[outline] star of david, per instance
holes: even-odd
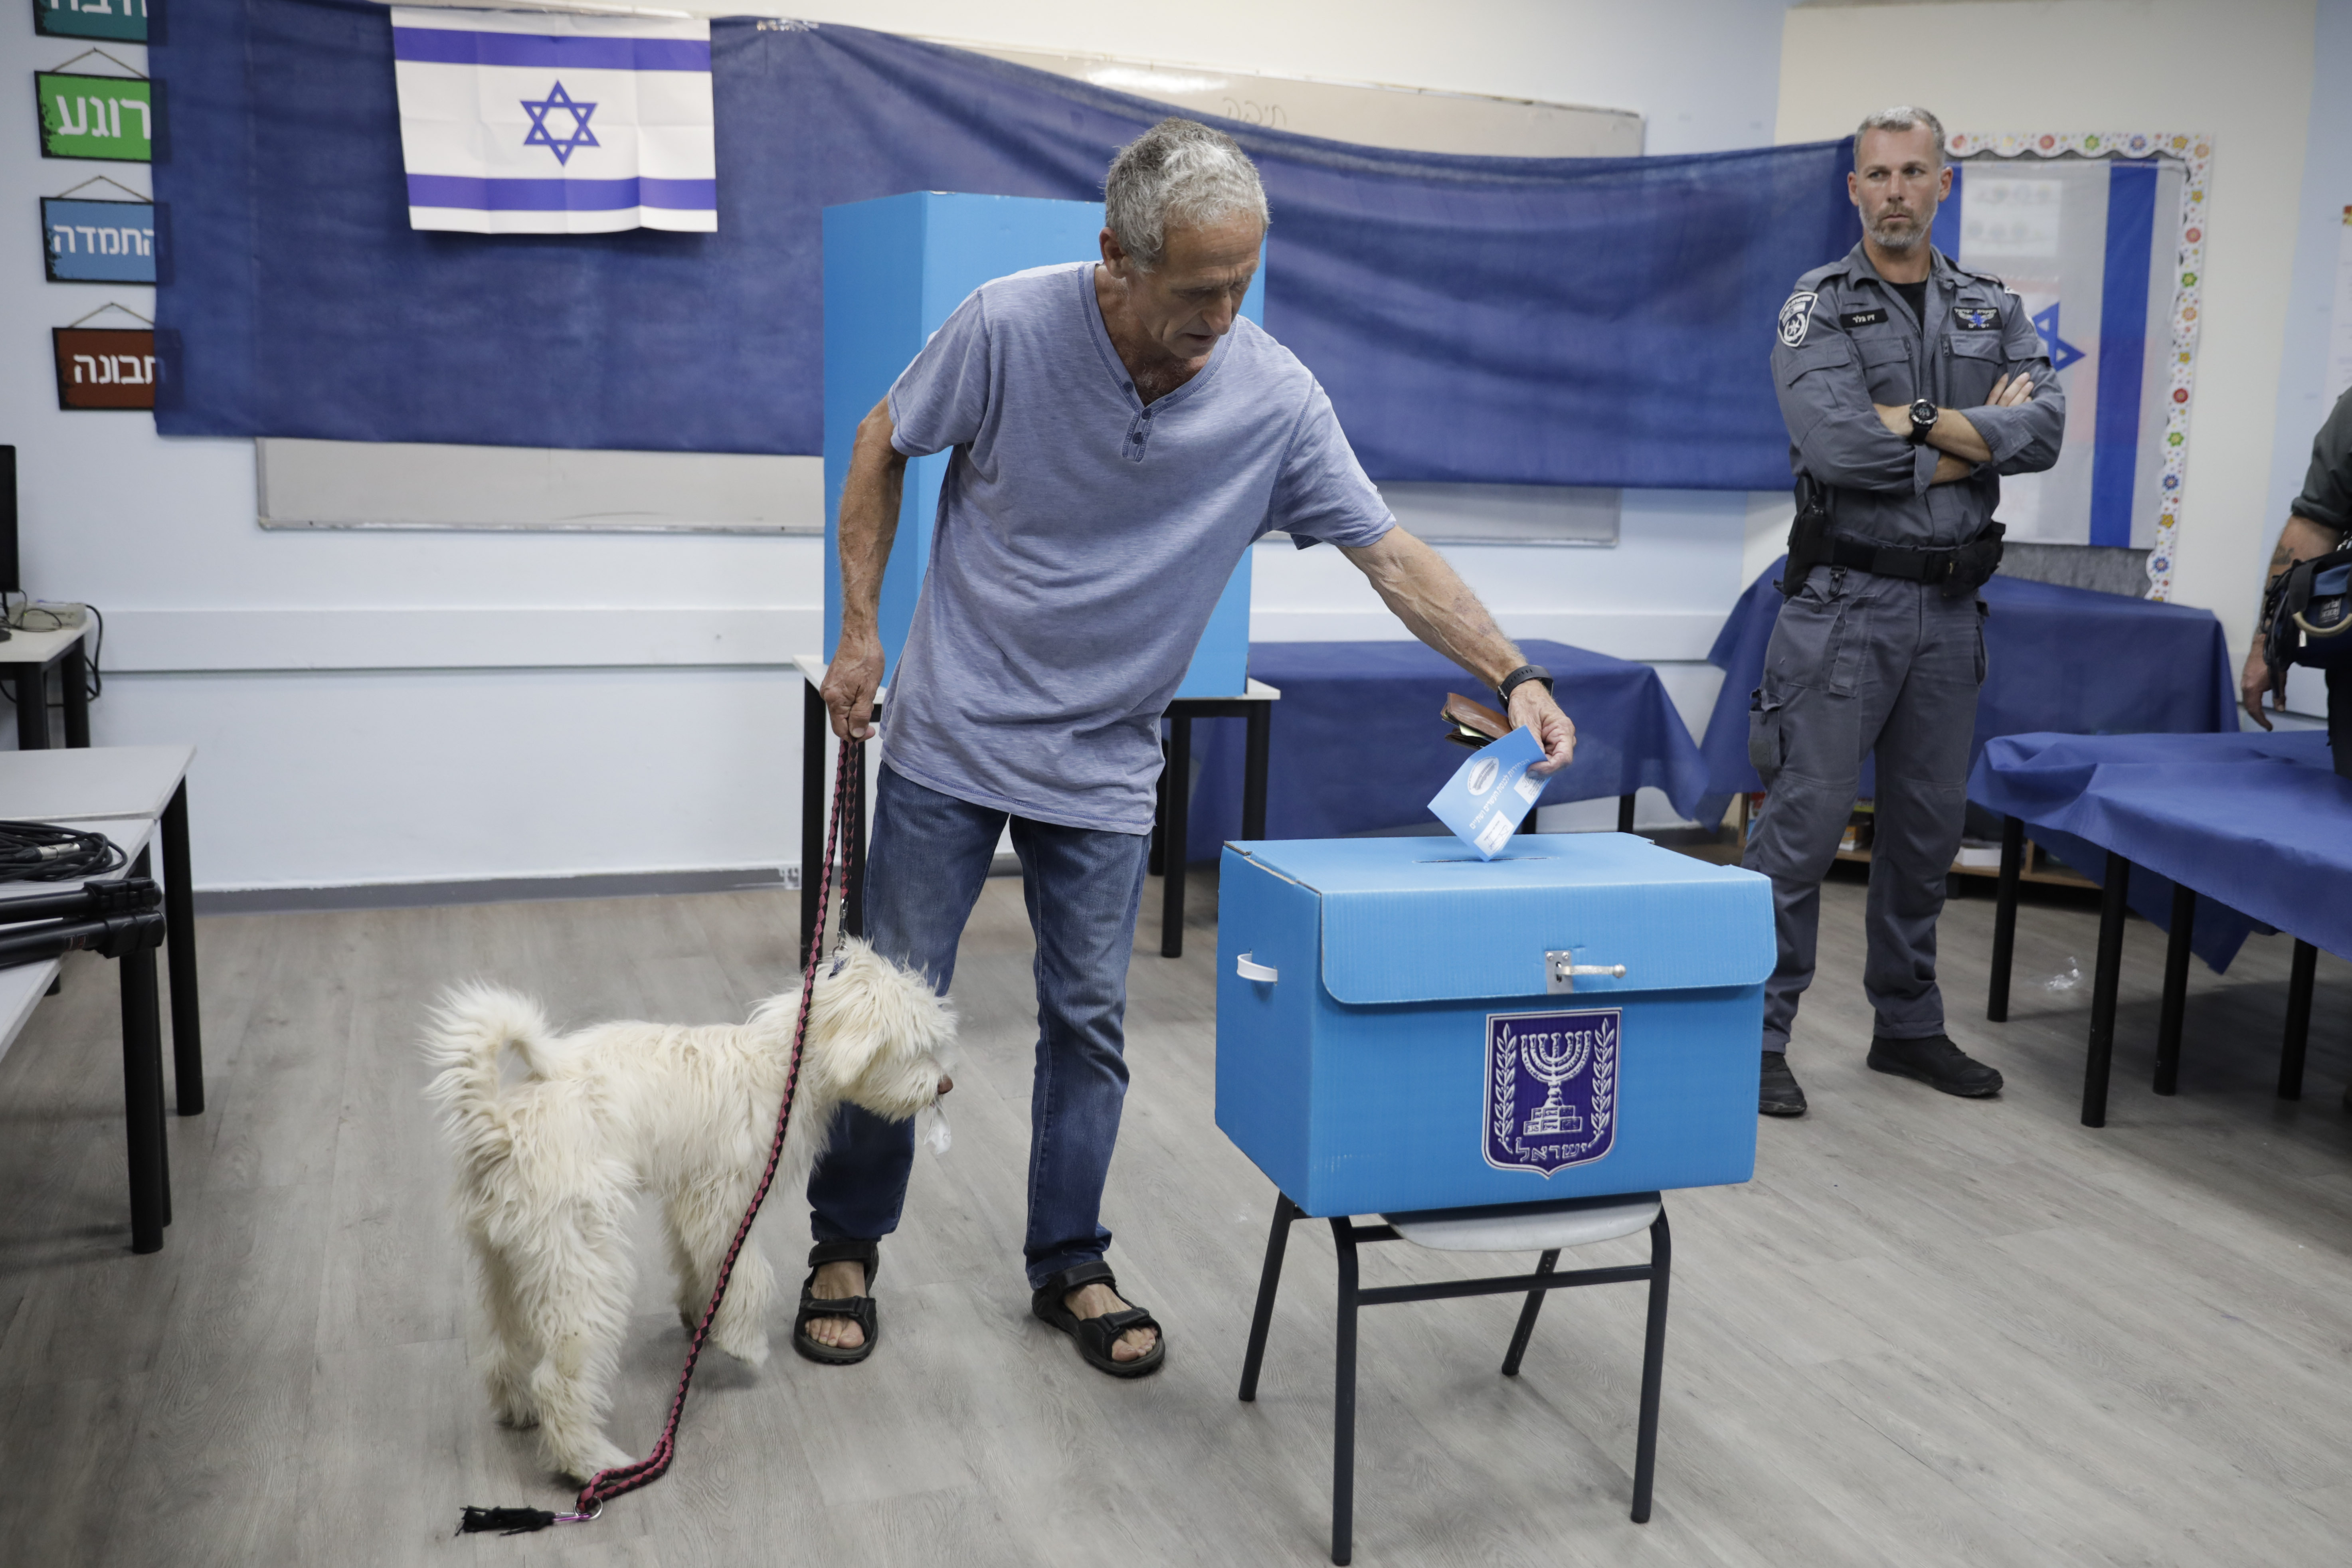
[[[597,103],[573,100],[558,79],[544,100],[520,100],[532,123],[523,145],[544,145],[555,153],[561,164],[567,164],[570,154],[578,148],[601,146],[588,124]],[[571,113],[575,122],[569,137],[560,137],[551,132],[547,121],[550,114],[559,110]]]
[[[2033,316],[2032,320],[2044,343],[2053,374],[2063,370],[2084,357],[2084,353],[2062,338],[2060,331],[2060,305],[2054,303],[2044,310]]]

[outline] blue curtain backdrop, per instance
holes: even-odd
[[[408,228],[387,12],[347,0],[242,0],[154,45],[152,68],[168,94],[169,153],[154,168],[156,196],[171,209],[170,262],[158,300],[167,363],[156,423],[167,434],[809,454],[822,450],[820,216],[823,206],[920,189],[1097,200],[1108,153],[1165,111],[1150,101],[939,46],[855,28],[732,21],[713,24],[719,232],[494,237]],[[1391,153],[1224,122],[1259,162],[1273,202],[1265,324],[1324,381],[1367,468],[1377,479],[1742,489],[1787,484],[1787,446],[1767,373],[1775,314],[1799,272],[1844,253],[1859,234],[1843,189],[1844,143],[1629,160],[1534,160]]]

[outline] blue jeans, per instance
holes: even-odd
[[[1040,1035],[1035,1049],[1025,1260],[1032,1289],[1067,1267],[1102,1258],[1111,1238],[1098,1220],[1099,1202],[1118,1131],[1129,1074],[1122,1056],[1125,984],[1146,864],[1147,836],[1070,827],[1014,816],[1010,821],[1037,952],[1034,966]],[[951,982],[959,939],[986,878],[1007,814],[952,798],[906,779],[885,764],[877,770],[877,802],[864,889],[867,940],[884,955],[921,972],[945,994]],[[837,1114],[831,1145],[812,1173],[807,1191],[816,1240],[879,1239],[898,1227],[913,1156],[913,1123],[893,1123],[845,1104]]]

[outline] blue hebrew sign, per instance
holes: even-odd
[[[33,0],[33,30],[52,38],[110,38],[120,44],[144,44],[147,40],[147,0]]]
[[[51,282],[155,283],[155,206],[151,203],[50,197],[42,200],[46,265]]]
[[[1558,1170],[1599,1160],[1612,1148],[1617,1119],[1621,1010],[1608,1009],[1488,1016],[1485,1069],[1484,1155],[1487,1164],[1498,1169],[1536,1171],[1548,1177]]]

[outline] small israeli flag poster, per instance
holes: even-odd
[[[583,234],[637,228],[714,232],[718,226],[710,51],[708,21],[394,6],[392,19],[402,143],[412,229],[485,233]]]

